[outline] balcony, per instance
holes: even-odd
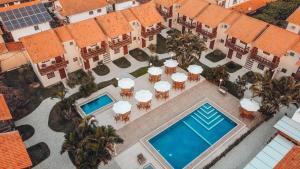
[[[62,61],[58,62],[56,62],[50,65],[51,66],[40,67],[38,66],[39,71],[42,76],[52,72],[57,71],[60,69],[67,67],[68,61],[67,61],[63,59]]]
[[[172,14],[170,10],[163,9],[162,7],[157,7],[157,9],[161,16],[162,16],[166,19],[173,17],[172,16]]]
[[[211,39],[216,38],[217,33],[215,32],[210,32],[199,27],[197,27],[196,32],[197,32],[202,35],[206,37]]]
[[[137,2],[139,2],[141,4],[147,3],[151,1],[152,0],[137,0]]]
[[[183,17],[179,17],[177,21],[177,22],[183,26],[189,28],[187,29],[192,29],[196,28],[196,23],[192,23],[192,21],[186,21]]]
[[[252,59],[260,63],[265,65],[271,69],[273,69],[277,68],[279,64],[279,59],[277,62],[273,62],[261,56],[257,55],[257,52],[256,51],[252,51],[250,56],[251,58]]]
[[[234,43],[233,43],[231,39],[227,39],[225,45],[227,47],[243,55],[247,54],[248,53],[250,48],[248,47],[243,48],[238,45]]]
[[[114,41],[109,42],[109,45],[111,49],[116,50],[114,49],[119,49],[121,47],[131,44],[132,40],[130,36],[126,35],[122,40]]]
[[[141,34],[144,38],[148,38],[147,37],[155,35],[160,33],[163,28],[163,26],[159,24],[156,26],[156,28],[149,29],[145,31],[142,31]]]
[[[90,50],[87,52],[86,53],[82,52],[81,53],[82,58],[86,60],[87,60],[96,56],[98,56],[102,54],[105,54],[106,52],[106,48],[104,47],[102,47],[97,49],[91,50]]]

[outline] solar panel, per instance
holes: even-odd
[[[4,26],[6,30],[10,31],[26,27],[43,23],[53,20],[43,4],[39,3],[41,4],[36,4],[34,5],[16,9],[10,10],[11,11],[0,12],[0,19]]]

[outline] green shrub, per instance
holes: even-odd
[[[209,60],[213,62],[217,62],[224,59],[226,57],[226,53],[225,55],[221,50],[216,49],[218,50],[215,50],[212,52],[206,55],[205,58],[207,58]]]
[[[263,76],[259,73],[251,71],[248,72],[241,77],[247,81],[245,82],[252,83],[256,83],[257,81],[261,81],[263,78]]]
[[[77,85],[83,85],[91,82],[94,81],[94,78],[91,71],[86,72],[81,69],[79,70],[68,74],[67,85],[72,88],[76,86]]]
[[[204,69],[204,71],[202,73],[203,76],[209,81],[213,83],[218,84],[221,78],[224,82],[225,81],[229,79],[229,74],[224,67],[225,66],[219,66],[217,67]]]
[[[94,92],[98,90],[97,86],[95,82],[90,82],[86,84],[80,86],[79,91],[81,97],[87,97],[89,96]]]

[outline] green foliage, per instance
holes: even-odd
[[[232,61],[229,62],[224,65],[226,70],[230,73],[233,73],[241,69],[242,67],[242,66]]]
[[[217,49],[218,50],[215,50],[212,52],[206,55],[205,58],[206,58],[211,61],[213,62],[217,62],[224,59],[226,57],[226,53],[225,55],[221,50]]]
[[[130,73],[130,74],[136,78],[137,78],[146,74],[148,70],[148,67],[143,67],[141,68],[140,68],[136,70],[135,71]]]
[[[221,78],[223,81],[227,81],[229,78],[229,74],[224,67],[225,66],[219,66],[217,67],[204,69],[203,73],[202,74],[207,80],[213,83],[218,84],[219,84]]]
[[[81,69],[79,70],[68,74],[67,85],[72,88],[76,86],[77,85],[84,85],[91,82],[92,81],[94,81],[94,78],[91,71],[86,72]]]
[[[245,82],[252,83],[256,83],[257,81],[261,81],[263,78],[263,76],[259,73],[251,71],[248,72],[241,77],[247,81]]]
[[[94,68],[93,69],[94,72],[99,76],[103,76],[107,75],[110,71],[109,67],[106,65],[102,63],[100,64]]]
[[[245,92],[247,88],[246,87],[246,80],[242,78],[239,75],[238,77],[234,83],[230,81],[225,81],[224,86],[226,89],[227,87],[228,92],[231,93],[231,94],[239,99],[243,98],[244,94],[244,92]]]
[[[93,169],[97,169],[100,163],[106,164],[112,159],[112,155],[114,152],[114,144],[123,144],[123,139],[117,134],[115,129],[111,126],[97,126],[97,121],[91,115],[81,120],[77,119],[73,121],[75,128],[65,135],[65,140],[62,146],[61,153],[68,152],[73,159],[72,161],[75,163],[76,168],[80,169],[85,168]]]
[[[87,97],[91,95],[92,93],[97,91],[98,90],[97,86],[95,82],[90,82],[86,84],[80,86],[79,91],[79,92],[82,98],[83,97]]]

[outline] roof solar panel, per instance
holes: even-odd
[[[26,27],[43,23],[53,20],[45,7],[41,2],[40,4],[36,4],[34,5],[8,11],[2,12],[0,12],[0,19],[4,26],[4,28],[10,31]]]

